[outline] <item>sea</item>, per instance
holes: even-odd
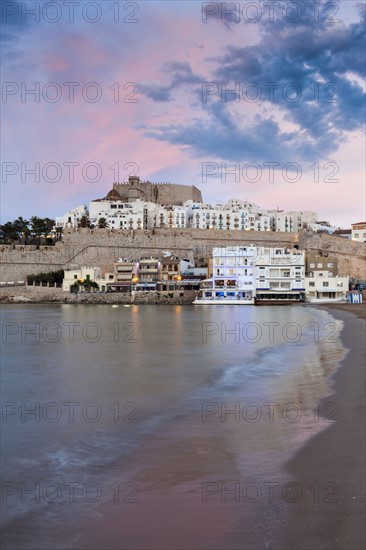
[[[3,305],[2,309],[1,394],[2,409],[1,436],[2,548],[18,550],[114,549],[129,550],[282,549],[282,535],[294,506],[300,506],[305,493],[319,489],[327,480],[314,480],[309,470],[309,483],[300,485],[286,469],[286,464],[309,439],[337,421],[338,407],[333,395],[331,378],[346,353],[340,338],[343,324],[324,310],[304,305],[276,306],[57,305]]]

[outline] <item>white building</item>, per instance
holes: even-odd
[[[312,276],[306,276],[305,279],[306,299],[310,302],[337,301],[346,299],[349,287],[349,277],[334,276],[328,271],[314,271]]]
[[[217,247],[213,249],[212,258],[212,277],[202,282],[199,298],[194,302],[202,306],[204,303],[254,304],[255,286],[254,264],[257,257],[257,247],[251,245],[249,246]]]
[[[167,227],[172,228],[183,228],[187,227],[187,208],[184,206],[161,206],[153,203],[153,206],[149,208],[148,216],[148,220],[149,228]]]
[[[353,241],[362,242],[366,242],[366,222],[361,222],[353,224],[352,225],[352,232],[351,237]]]
[[[150,229],[162,227],[173,228],[184,228],[232,230],[297,232],[306,227],[310,227],[314,230],[323,229],[322,225],[317,223],[317,214],[312,211],[286,212],[278,210],[265,210],[247,200],[231,199],[225,204],[206,204],[198,203],[188,200],[182,206],[174,205],[160,205],[138,199],[132,202],[125,202],[115,196],[111,196],[101,199],[97,199],[90,202],[88,211],[85,206],[80,206],[61,217],[57,218],[56,224],[64,227],[69,223],[71,227],[76,227],[82,215],[88,215],[92,224],[96,226],[100,218],[105,218],[109,228],[129,230],[142,229]]]
[[[64,227],[62,228],[68,227],[77,228],[80,220],[83,215],[88,215],[88,211],[86,205],[81,205],[59,217],[56,217],[55,224],[56,227]]]
[[[62,287],[64,291],[70,292],[72,286],[79,280],[88,280],[96,282],[99,286],[99,291],[106,291],[106,279],[102,277],[102,273],[100,267],[86,267],[86,266],[79,269],[71,270],[65,270],[63,282]]]
[[[255,285],[256,291],[256,299],[257,303],[263,301],[277,302],[279,301],[301,301],[305,299],[305,254],[302,250],[271,247],[259,247],[259,252],[255,270],[256,281]]]
[[[271,221],[270,217],[261,213],[256,213],[245,207],[238,206],[234,205],[242,201],[232,199],[228,204],[224,205],[219,204],[215,205],[196,203],[189,201],[185,204],[187,208],[188,226],[193,228],[202,229],[236,230],[271,231]]]
[[[267,212],[270,214],[272,221],[272,228],[274,231],[289,232],[298,232],[308,226],[317,222],[317,216],[316,212],[310,211],[297,211],[299,212],[291,211],[287,212],[278,210],[271,210]]]
[[[99,218],[105,218],[109,228],[114,229],[124,229],[128,230],[135,229],[149,229],[148,216],[149,209],[156,206],[154,203],[147,203],[143,201],[137,200],[131,203],[125,202],[121,200],[99,199],[90,202],[89,207],[89,214],[90,220],[93,225],[98,225]]]

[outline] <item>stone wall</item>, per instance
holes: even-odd
[[[181,205],[188,200],[192,200],[195,202],[202,202],[202,197],[201,192],[197,187],[193,186],[165,183],[156,183],[140,181],[138,177],[130,177],[128,183],[113,183],[113,189],[118,192],[122,199],[129,201],[140,199],[145,201],[152,202],[162,205]]]
[[[80,304],[135,304],[139,305],[148,304],[175,305],[180,305],[191,304],[197,295],[197,291],[171,291],[149,292],[136,292],[132,297],[130,293],[85,293],[73,294],[66,292],[59,288],[38,287],[28,286],[21,286],[23,287],[0,288],[0,302],[5,303],[57,303]]]
[[[0,281],[24,281],[27,275],[63,269],[76,269],[82,266],[99,266],[103,272],[113,272],[113,263],[122,257],[137,260],[145,256],[163,256],[164,252],[169,252],[181,258],[187,258],[200,264],[210,255],[214,246],[230,246],[247,244],[290,247],[297,244],[304,249],[320,250],[338,257],[339,275],[348,275],[361,279],[366,279],[366,244],[355,242],[325,234],[315,234],[306,230],[299,233],[230,231],[187,229],[171,229],[161,228],[147,231],[134,231],[102,229],[90,229],[66,230],[62,241],[54,246],[16,246],[0,245]]]
[[[308,230],[300,232],[298,242],[300,248],[307,250],[313,250],[321,252],[323,255],[335,256],[338,260],[338,274],[341,276],[350,276],[360,280],[366,280],[366,244],[339,237],[329,235],[325,233],[317,234]]]

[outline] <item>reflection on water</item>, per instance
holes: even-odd
[[[4,486],[3,540],[5,548],[133,548],[146,549],[181,548],[261,548],[274,539],[275,526],[286,518],[288,504],[282,498],[272,502],[261,497],[254,502],[222,502],[221,484],[255,482],[262,490],[269,482],[288,483],[283,464],[307,439],[337,419],[337,404],[332,401],[330,377],[346,352],[338,339],[342,324],[323,311],[305,307],[175,307],[141,306],[124,307],[63,305],[52,306],[3,307],[3,321],[7,326],[2,361],[3,441],[2,459]],[[202,487],[210,487],[207,502],[202,502]],[[270,533],[263,525],[271,525]],[[328,395],[325,403],[319,400]]]

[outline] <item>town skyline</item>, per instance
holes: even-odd
[[[6,2],[7,10],[4,15],[3,124],[8,137],[2,143],[3,173],[2,180],[3,220],[34,215],[56,215],[99,195],[115,181],[122,181],[133,173],[149,180],[195,185],[201,189],[206,203],[224,202],[232,197],[250,200],[268,209],[317,210],[321,219],[330,219],[336,226],[345,227],[364,219],[365,178],[364,173],[364,69],[362,63],[365,7],[356,1],[337,2],[334,17],[324,11],[324,3],[319,3],[318,15],[307,1],[297,0],[297,14],[275,6],[272,16],[263,2],[254,2],[250,13],[242,2],[238,13],[222,13],[222,3],[179,2],[131,2],[128,9],[106,8],[104,3],[83,11],[75,5],[73,21],[64,4],[43,13],[38,2],[39,15],[23,13],[23,2]],[[51,128],[49,120],[58,121]]]

